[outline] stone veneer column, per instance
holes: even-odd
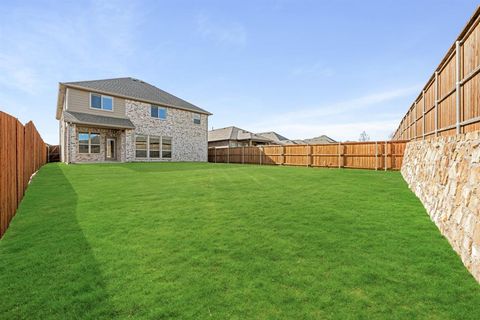
[[[432,220],[437,226],[442,234],[447,238],[453,248],[460,256],[463,263],[476,279],[480,283],[480,132],[475,132],[449,137],[441,137],[423,141],[408,142],[405,153],[401,173],[412,191],[416,194],[423,204]]]
[[[68,163],[72,163],[76,162],[76,154],[78,149],[77,146],[78,144],[76,132],[76,125],[74,124],[69,124],[68,127]]]

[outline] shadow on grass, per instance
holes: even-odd
[[[76,217],[77,195],[58,164],[51,164],[42,168],[29,187],[16,216],[0,244],[0,319],[27,318],[57,318],[61,319],[80,318],[99,318],[112,317],[102,276],[92,250],[79,225]]]

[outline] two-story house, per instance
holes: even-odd
[[[61,161],[69,163],[117,161],[121,162],[140,161],[207,161],[208,143],[208,117],[211,113],[143,81],[132,78],[118,78],[112,79],[59,83],[59,89],[56,116],[60,126]]]

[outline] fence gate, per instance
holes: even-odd
[[[60,160],[60,153],[61,149],[60,145],[48,145],[48,162],[59,162]]]

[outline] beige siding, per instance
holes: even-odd
[[[90,92],[71,88],[67,88],[67,111],[70,111],[86,113],[105,116],[125,118],[125,99],[114,97],[113,111],[103,110],[99,110],[90,108]]]

